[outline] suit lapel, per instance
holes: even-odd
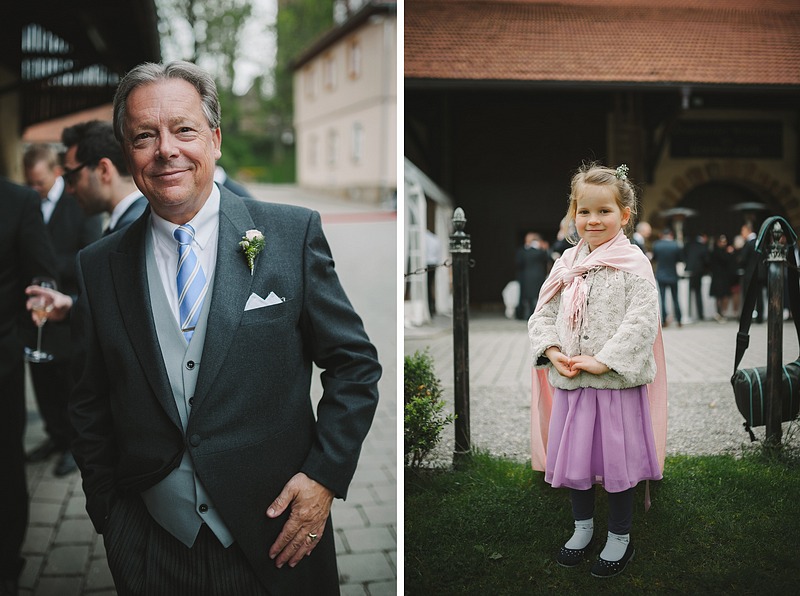
[[[66,221],[62,221],[64,218],[66,208],[64,199],[66,192],[63,190],[60,196],[54,207],[46,226],[51,237],[60,235],[66,225]]]
[[[181,429],[180,417],[173,398],[167,373],[160,350],[150,300],[144,249],[145,243],[145,234],[149,232],[149,217],[138,220],[129,226],[119,244],[118,251],[110,253],[110,263],[113,283],[126,332],[141,364],[142,369],[156,396],[174,423]]]
[[[144,196],[139,196],[126,210],[119,219],[114,229],[114,231],[122,229],[130,224],[141,216],[141,215],[147,207],[147,202]]]
[[[221,188],[217,257],[216,261],[212,294],[201,367],[195,392],[195,403],[194,412],[199,407],[219,372],[230,347],[244,311],[244,307],[251,292],[252,277],[238,243],[246,231],[254,228],[254,222],[243,201],[225,188]]]

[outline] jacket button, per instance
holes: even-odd
[[[199,445],[201,443],[201,439],[199,435],[197,434],[193,434],[190,438],[190,444],[195,447]]]
[[[195,362],[191,360],[186,363],[186,365],[187,369],[192,370],[195,366]]]
[[[199,512],[202,513],[206,513],[208,510],[208,505],[206,504],[201,504],[199,507]]]
[[[193,406],[194,397],[190,397],[188,401],[189,405],[192,406]]]

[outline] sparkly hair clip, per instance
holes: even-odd
[[[622,164],[616,169],[615,174],[616,178],[622,180],[626,180],[629,172],[629,168],[626,164]]]

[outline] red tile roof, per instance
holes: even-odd
[[[796,0],[611,0],[406,0],[404,10],[404,74],[405,78],[467,80],[625,83],[671,83],[769,85],[800,85],[800,2]]]

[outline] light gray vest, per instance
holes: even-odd
[[[176,316],[171,310],[155,259],[152,235],[149,230],[145,235],[146,264],[150,298],[158,339],[173,395],[180,417],[184,438],[191,410],[190,399],[194,394],[199,373],[213,286],[213,276],[208,281],[209,287],[192,340],[188,345],[179,327]],[[202,523],[206,523],[226,548],[233,543],[233,537],[223,522],[201,482],[195,473],[188,447],[184,452],[180,465],[159,483],[142,493],[143,500],[151,516],[165,529],[188,547],[193,545]],[[195,364],[190,368],[185,365],[191,360]]]

